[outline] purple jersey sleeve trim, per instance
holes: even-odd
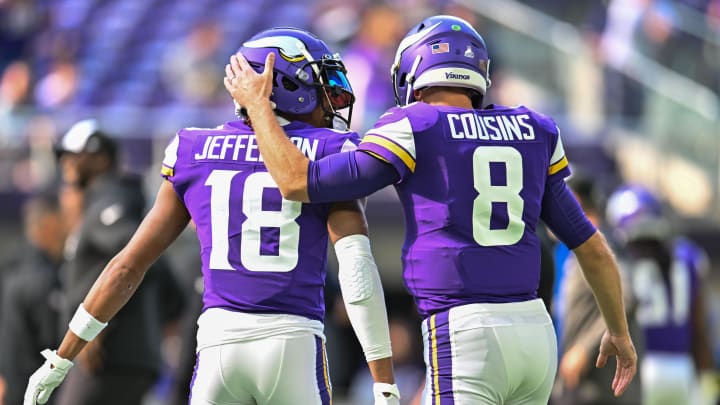
[[[578,247],[593,235],[596,231],[595,226],[588,220],[578,202],[562,178],[554,177],[548,179],[543,197],[541,217],[557,237],[571,249]]]
[[[307,186],[310,201],[314,203],[351,200],[367,196],[384,187],[398,181],[399,177],[394,167],[382,160],[360,151],[348,152],[330,155],[317,161],[309,162]]]

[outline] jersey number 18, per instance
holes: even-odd
[[[300,226],[295,220],[301,213],[302,203],[282,199],[280,211],[263,210],[263,189],[268,188],[277,188],[269,172],[253,172],[244,180],[241,209],[246,218],[241,227],[240,256],[243,267],[250,271],[279,272],[289,272],[296,267],[298,260]],[[210,268],[217,270],[235,270],[228,261],[229,245],[229,229],[231,185],[233,178],[241,171],[225,170],[213,170],[204,184],[211,188],[211,206],[212,246],[210,256]],[[261,254],[261,240],[262,228],[279,228],[279,246],[277,254],[267,255]]]

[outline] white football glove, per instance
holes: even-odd
[[[30,377],[27,388],[25,392],[23,405],[28,405],[45,404],[49,398],[54,389],[62,383],[71,367],[73,366],[73,362],[58,356],[56,352],[45,348],[41,353],[46,360],[44,364]]]
[[[378,383],[374,383],[373,387],[374,399],[374,405],[399,405],[400,394],[398,388],[396,384]],[[384,394],[389,394],[387,396]]]

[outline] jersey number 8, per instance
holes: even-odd
[[[523,187],[523,170],[522,157],[519,151],[512,147],[500,146],[484,146],[476,148],[473,154],[473,165],[474,187],[478,194],[473,203],[473,238],[480,246],[491,246],[512,245],[518,242],[523,236],[525,224],[522,218],[524,206],[524,201],[520,195]],[[505,203],[508,216],[508,223],[506,228],[492,228],[491,223],[494,203]],[[504,185],[491,185],[490,167],[492,162],[504,163],[506,170],[506,180]]]

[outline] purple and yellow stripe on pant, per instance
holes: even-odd
[[[323,339],[316,336],[316,377],[322,405],[332,405],[332,388],[330,380],[327,358]]]
[[[431,316],[426,320],[428,333],[428,357],[427,361],[430,378],[430,386],[428,390],[430,394],[430,405],[454,405],[453,387],[452,354],[452,348],[449,333],[449,311],[445,311]]]

